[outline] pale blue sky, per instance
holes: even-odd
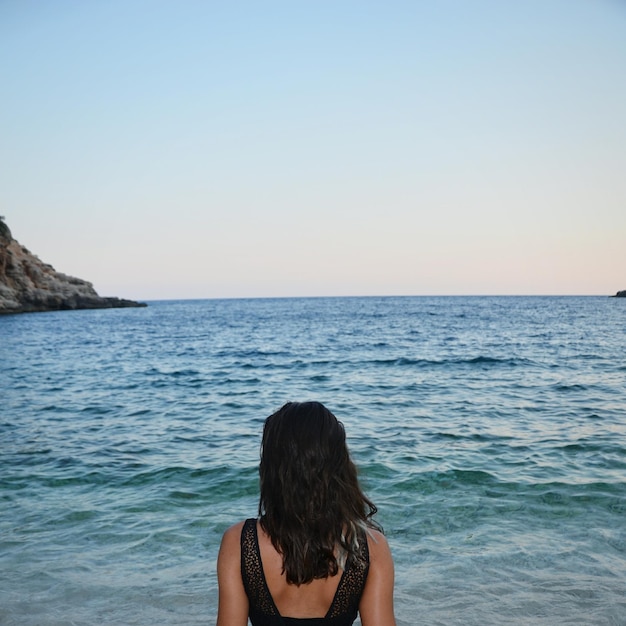
[[[58,270],[93,281],[100,294],[147,299],[169,298],[397,294],[606,294],[626,287],[626,2],[619,0],[508,0],[223,2],[132,0],[91,1],[1,0],[0,9],[0,209],[17,239]]]

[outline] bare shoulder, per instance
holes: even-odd
[[[241,546],[240,539],[243,526],[245,522],[242,521],[232,526],[224,532],[222,539],[217,562],[217,570],[219,593],[218,613],[217,626],[246,626],[248,619],[248,601],[245,591],[241,574]]]
[[[369,569],[359,608],[362,626],[396,626],[393,605],[394,575],[394,567],[391,552],[386,538],[381,532],[374,529],[368,529]]]
[[[223,533],[220,549],[220,557],[238,557],[240,550],[240,540],[243,527],[245,521],[240,521],[229,528]]]
[[[242,520],[229,528],[224,532],[222,542],[227,541],[229,542],[235,540],[239,541],[241,534],[245,522],[246,521]]]
[[[370,561],[378,561],[391,559],[391,554],[388,542],[384,534],[376,529],[368,528],[367,532],[368,548],[370,556]]]

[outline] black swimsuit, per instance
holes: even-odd
[[[356,618],[369,567],[369,554],[365,532],[360,533],[359,540],[358,558],[350,560],[342,575],[331,605],[325,617],[300,619],[281,616],[275,604],[268,588],[261,560],[257,530],[257,521],[249,518],[244,524],[241,536],[241,569],[244,587],[249,600],[249,616],[252,626],[351,626]]]

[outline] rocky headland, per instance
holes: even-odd
[[[127,307],[141,307],[147,304],[124,299],[99,296],[90,282],[58,272],[50,265],[43,262],[13,238],[10,230],[3,218],[0,218],[0,314],[60,310],[93,309]]]
[[[625,297],[626,299],[626,290],[621,290],[616,293],[614,297]]]

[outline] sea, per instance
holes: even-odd
[[[376,506],[395,560],[395,608],[399,626],[626,625],[626,298],[590,297],[360,297],[154,301],[146,308],[49,312],[0,316],[0,622],[3,626],[214,625],[217,611],[216,561],[222,532],[240,519],[257,516],[259,444],[264,419],[287,401],[319,400],[344,423],[363,487]]]

